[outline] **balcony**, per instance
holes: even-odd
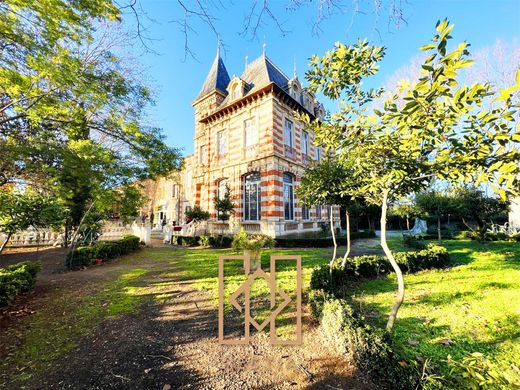
[[[255,145],[251,145],[244,148],[244,158],[247,159],[253,159],[257,157],[258,153],[258,144],[253,144]]]
[[[311,160],[310,157],[306,154],[302,154],[302,163],[303,165],[307,165],[309,164]]]
[[[289,158],[290,159],[294,159],[296,154],[296,152],[294,148],[288,145],[284,145],[285,151],[285,157]]]

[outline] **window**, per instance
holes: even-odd
[[[316,161],[320,161],[322,156],[322,151],[321,147],[316,147],[315,151],[315,155]]]
[[[227,134],[225,130],[224,130],[217,132],[217,148],[218,156],[222,156],[226,155],[227,151]]]
[[[289,120],[286,119],[285,122],[285,129],[284,133],[285,145],[286,145],[292,148],[293,146],[293,123]]]
[[[322,206],[320,205],[316,205],[315,207],[316,213],[316,217],[317,219],[321,219],[322,217]]]
[[[302,153],[306,155],[308,155],[309,149],[309,136],[308,132],[304,131],[302,133]]]
[[[256,173],[250,173],[244,177],[244,221],[255,221],[260,220],[261,210],[260,175],[257,171]]]
[[[217,195],[218,199],[223,199],[224,196],[226,192],[226,188],[228,184],[228,180],[227,179],[223,179],[218,182],[217,191]]]
[[[244,143],[246,148],[250,147],[257,144],[258,142],[258,132],[254,122],[254,119],[249,119],[244,122]]]
[[[232,98],[233,100],[239,98],[240,96],[240,85],[237,84],[233,89]]]
[[[172,189],[172,197],[174,198],[178,196],[178,186],[177,184],[173,184]]]
[[[294,220],[294,199],[293,182],[293,178],[291,174],[285,173],[283,176],[283,192],[284,212],[284,216],[285,220]]]
[[[219,181],[217,187],[217,198],[219,199],[223,199],[226,193],[226,191],[228,187],[228,181],[227,179],[223,179]],[[219,211],[217,214],[217,220],[222,220],[220,213]]]
[[[305,220],[309,220],[309,209],[306,205],[302,205],[302,219]]]
[[[205,145],[201,145],[200,147],[199,156],[199,163],[202,164],[206,164],[207,160],[206,159],[206,147]]]

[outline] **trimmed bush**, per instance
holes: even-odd
[[[332,238],[286,238],[280,237],[275,239],[277,247],[292,248],[315,248],[330,247],[334,245]],[[367,231],[351,232],[351,239],[372,238],[376,237],[374,230],[365,230]],[[340,238],[344,240],[344,237]]]
[[[66,265],[69,269],[73,269],[81,267],[87,267],[93,264],[97,258],[104,261],[108,261],[119,256],[127,254],[136,251],[140,245],[140,239],[135,236],[126,236],[119,240],[109,241],[97,241],[93,246],[80,247],[68,253],[66,260]]]
[[[223,236],[211,236],[207,235],[201,236],[185,236],[173,235],[171,241],[171,245],[180,245],[189,247],[194,246],[202,245],[206,246],[208,245],[217,248],[227,248],[231,247],[233,237]]]
[[[425,250],[413,252],[397,252],[394,256],[398,264],[401,265],[402,270],[406,272],[416,272],[422,270],[434,268],[442,268],[449,265],[450,259],[449,254],[446,248],[441,246],[430,243]]]
[[[321,312],[321,331],[327,344],[341,354],[348,355],[357,369],[367,374],[386,387],[394,389],[412,389],[416,388],[418,380],[416,373],[412,368],[406,368],[400,365],[399,357],[394,351],[394,347],[390,334],[382,330],[375,329],[363,323],[362,319],[358,317],[352,307],[343,300],[332,298],[328,298],[323,301]]]
[[[36,282],[37,273],[41,270],[41,263],[37,262],[22,262],[10,266],[0,270],[0,307],[11,304],[20,293],[25,293],[30,291],[33,289]]]

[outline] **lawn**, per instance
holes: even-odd
[[[427,271],[405,276],[406,296],[394,329],[394,337],[406,358],[430,358],[435,366],[447,371],[446,361],[448,354],[458,360],[470,352],[481,352],[498,365],[500,369],[519,376],[518,368],[520,359],[520,243],[494,242],[485,244],[469,241],[452,241],[442,243],[448,248],[452,261],[458,265],[448,269]],[[383,327],[392,304],[395,288],[395,277],[391,275],[384,279],[365,281],[351,289],[353,303],[364,312],[367,318]]]
[[[483,244],[468,240],[447,240],[442,243],[448,248],[454,266],[448,269],[427,271],[405,276],[406,288],[405,302],[400,311],[394,330],[394,337],[404,357],[408,359],[431,359],[432,363],[443,371],[447,370],[446,358],[450,355],[457,360],[472,352],[481,352],[503,370],[515,376],[520,354],[520,243],[494,242]],[[386,323],[386,317],[393,302],[396,285],[395,277],[391,275],[385,278],[367,281],[351,287],[352,301],[365,315],[368,320],[383,328]],[[230,250],[211,250],[183,249],[184,260],[181,264],[185,275],[197,288],[210,291],[217,305],[218,294],[217,256],[233,254]],[[270,254],[301,254],[302,258],[304,296],[308,286],[312,267],[328,262],[331,253],[331,249],[291,249],[266,251],[262,255],[262,269],[268,269]],[[244,280],[241,270],[237,266],[227,265],[226,270],[226,297]],[[278,283],[283,285],[289,291],[294,288],[294,274],[291,266],[281,267],[277,275]],[[392,236],[388,242],[395,251],[405,250],[400,239]],[[357,249],[373,250],[377,248],[376,241],[357,246]],[[257,292],[268,292],[267,287],[262,286]],[[288,332],[289,326],[280,332]]]

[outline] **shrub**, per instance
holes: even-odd
[[[520,383],[502,371],[493,364],[481,353],[476,352],[468,355],[460,361],[456,361],[449,354],[447,362],[450,367],[450,373],[447,379],[452,382],[455,388],[485,389],[510,388],[518,388]]]
[[[424,250],[413,252],[399,252],[394,255],[397,262],[405,272],[416,272],[422,270],[434,268],[441,268],[445,267],[449,264],[450,260],[449,254],[446,248],[441,246],[430,243]]]
[[[88,246],[84,247],[80,247],[68,253],[66,259],[66,265],[68,269],[73,269],[81,267],[87,267],[93,264],[96,258],[96,254],[97,252],[95,246]]]
[[[200,246],[210,246],[212,241],[211,239],[212,237],[208,235],[202,235],[204,236],[200,236],[199,241],[198,240]]]
[[[0,270],[0,307],[11,304],[20,293],[25,293],[30,291],[33,289],[36,282],[37,273],[41,270],[41,263],[37,262],[21,262]]]
[[[316,248],[329,247],[334,245],[332,238],[286,238],[280,237],[275,239],[277,247],[292,248]],[[375,236],[375,230],[367,230],[365,231],[351,232],[351,239],[374,238]]]
[[[345,284],[346,276],[344,272],[341,268],[337,266],[333,266],[331,270],[330,265],[323,265],[313,269],[312,274],[311,272],[310,288],[314,290],[323,290],[329,293],[335,293],[339,288]]]
[[[233,238],[232,244],[232,248],[236,250],[245,250],[258,251],[265,248],[273,248],[275,245],[275,240],[271,237],[266,235],[260,234],[247,234],[242,228],[239,233],[235,234]]]
[[[403,235],[403,244],[407,247],[414,249],[425,249],[426,245],[421,241],[417,238],[411,235]]]
[[[322,306],[320,326],[325,342],[339,353],[349,355],[351,360],[358,370],[366,373],[382,384],[393,389],[411,389],[416,387],[418,379],[416,373],[410,368],[400,366],[399,357],[395,352],[391,336],[385,331],[375,329],[363,323],[362,319],[358,318],[352,307],[343,300],[332,298],[327,298]]]
[[[140,243],[140,239],[135,236],[126,236],[119,240],[109,241],[97,241],[93,246],[80,247],[68,253],[66,259],[66,265],[69,269],[73,269],[84,266],[85,267],[92,265],[96,259],[107,261],[116,257],[130,253],[139,249]]]
[[[331,299],[334,297],[322,289],[311,289],[309,293],[309,300],[308,300],[312,316],[316,319],[320,321],[322,314],[324,305],[326,301]]]

